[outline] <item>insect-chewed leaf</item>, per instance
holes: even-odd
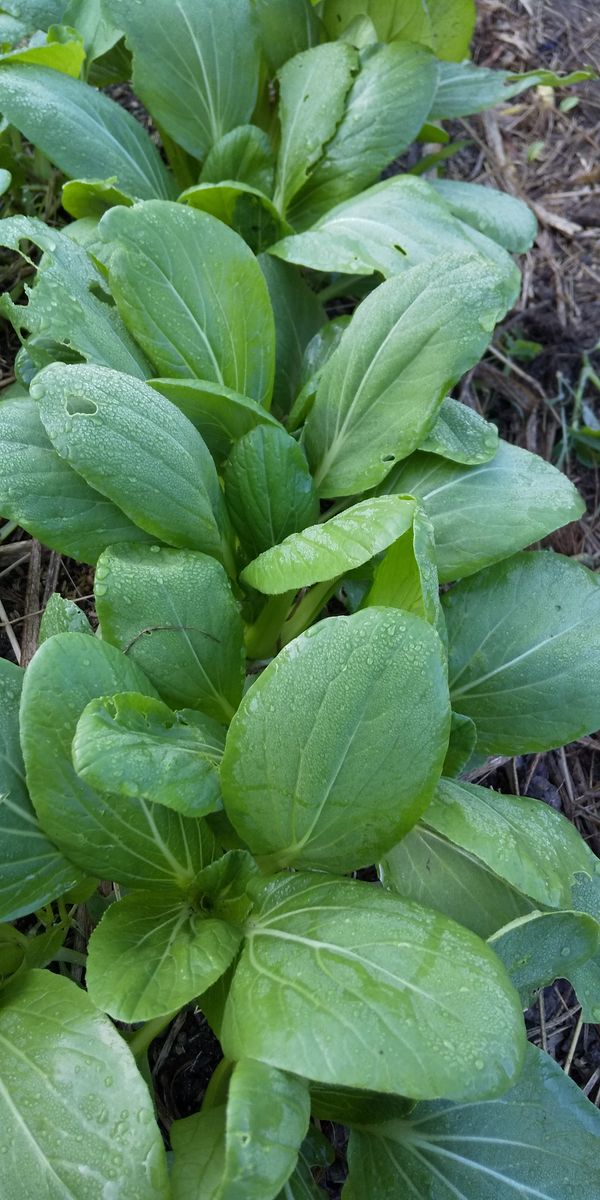
[[[141,6],[134,0],[104,0],[106,10],[123,33],[133,54],[133,87],[155,119],[175,142],[197,158],[204,158],[208,150],[221,136],[250,118],[256,99],[259,74],[259,50],[250,0],[220,0],[217,7],[209,0],[152,0],[151,7]],[[235,78],[230,76],[235,63]]]
[[[160,701],[134,693],[122,693],[114,696],[97,698],[88,704],[79,719],[73,743],[73,762],[78,775],[95,790],[159,803],[187,816],[200,817],[221,807],[218,768],[219,750],[215,753],[215,739],[210,718],[206,718],[209,728],[206,733],[196,721],[188,723],[182,714],[174,712]]]
[[[167,900],[150,892],[134,892],[110,906],[90,939],[86,981],[91,998],[98,1007],[118,1019],[129,1022],[152,1019],[177,1010],[212,985],[225,971],[237,952],[242,936],[241,932],[226,922],[205,914],[193,905],[179,900]]]
[[[133,196],[145,199],[156,196],[167,198],[173,194],[173,184],[157,150],[143,126],[122,106],[94,88],[50,68],[26,63],[14,63],[3,68],[0,74],[0,109],[5,120],[14,126],[70,178],[115,178],[119,187]]]
[[[444,917],[366,883],[301,872],[262,882],[224,1011],[220,1038],[227,1058],[253,1057],[314,1080],[421,1098],[444,1095],[455,1099],[499,1094],[513,1083],[521,1067],[526,1039],[519,1000],[499,960],[479,938]]]
[[[445,1200],[450,1196],[471,1196],[481,1200],[514,1200],[515,1195],[548,1200],[571,1200],[594,1195],[598,1185],[597,1145],[600,1134],[600,1114],[551,1057],[529,1044],[523,1073],[514,1087],[499,1100],[452,1105],[444,1101],[417,1105],[410,1117],[352,1133],[349,1148],[349,1200],[370,1196],[390,1198],[408,1194],[416,1200]]]
[[[416,136],[429,113],[437,85],[438,65],[432,54],[421,45],[395,42],[391,45],[372,45],[361,52],[360,69],[347,98],[345,112],[314,171],[295,199],[290,211],[290,219],[295,228],[305,229],[334,207],[379,179],[384,168],[402,153]]]
[[[442,598],[448,631],[450,689],[455,709],[472,718],[478,730],[478,751],[484,754],[517,754],[546,750],[579,738],[600,726],[600,582],[588,569],[562,556],[544,551],[519,554],[459,583]]]
[[[249,556],[259,555],[314,522],[319,514],[319,503],[304,453],[296,441],[281,427],[260,425],[236,442],[224,471],[224,492],[227,509],[243,546]]]
[[[228,456],[233,443],[258,426],[264,425],[279,428],[279,422],[259,403],[235,392],[223,385],[204,380],[186,379],[159,379],[150,379],[148,383],[180,409],[201,435],[214,458],[219,462]]]
[[[554,908],[570,908],[572,883],[578,873],[593,874],[594,856],[577,830],[566,818],[538,800],[499,793],[490,789],[457,780],[441,779],[435,797],[422,819],[425,825],[486,864],[495,874],[538,903]]]
[[[20,252],[27,261],[31,261],[20,248],[23,241],[32,242],[43,251],[34,286],[24,285],[28,304],[15,304],[8,293],[0,299],[0,312],[9,319],[17,331],[50,337],[61,348],[76,352],[89,361],[142,378],[152,372],[143,354],[134,342],[112,304],[104,279],[85,250],[70,237],[34,218],[17,216],[0,221],[0,243]]]
[[[495,457],[476,466],[467,466],[435,456],[418,452],[397,467],[380,488],[381,492],[411,493],[421,500],[433,523],[438,571],[442,582],[470,575],[544,537],[560,526],[581,516],[585,504],[568,478],[543,459],[501,439]]]
[[[309,49],[290,59],[279,72],[279,116],[281,127],[281,136],[275,176],[275,204],[284,214],[290,202],[305,182],[327,144],[333,136],[343,115],[346,97],[359,66],[358,53],[346,42],[331,42]]]
[[[265,551],[240,573],[242,581],[266,594],[280,594],[290,590],[309,586],[316,582],[333,579],[354,568],[364,564],[407,532],[412,524],[415,508],[414,501],[409,497],[393,497],[399,503],[381,505],[381,497],[364,500],[324,522],[289,535],[282,543]]]
[[[123,1038],[107,1017],[99,1013],[83,990],[60,975],[35,970],[16,981],[4,992],[0,1021],[0,1072],[3,1082],[0,1104],[2,1133],[7,1150],[3,1157],[3,1188],[7,1196],[16,1197],[39,1194],[40,1178],[46,1178],[48,1196],[81,1195],[82,1179],[90,1197],[107,1197],[117,1186],[124,1200],[168,1200],[170,1193],[164,1150],[148,1089]]]
[[[534,909],[535,904],[498,876],[481,861],[461,847],[445,839],[421,821],[390,851],[384,855],[379,871],[383,884],[401,896],[437,910],[485,939],[508,923]]]
[[[350,495],[379,483],[390,471],[395,461],[406,457],[420,443],[431,426],[450,385],[479,358],[490,339],[492,329],[506,307],[502,284],[481,258],[439,257],[434,271],[425,263],[394,279],[387,280],[361,303],[324,371],[305,428],[305,445],[317,485],[322,496]]]
[[[420,450],[435,454],[452,461],[472,465],[489,461],[497,453],[499,441],[497,427],[486,420],[467,405],[448,397],[443,401],[435,423],[420,446]]]
[[[138,526],[155,537],[172,544],[202,550],[222,559],[222,500],[214,463],[200,435],[176,407],[140,380],[97,366],[53,364],[36,376],[29,393],[39,403],[41,420],[57,452],[90,484],[112,500]]]
[[[536,235],[537,223],[532,210],[522,201],[505,192],[475,184],[462,182],[457,180],[433,179],[430,184],[442,198],[453,214],[503,246],[512,253],[523,253],[529,249]]]
[[[173,1200],[201,1200],[202,1195],[228,1200],[274,1200],[285,1195],[281,1190],[295,1167],[302,1141],[307,1131],[310,1114],[309,1092],[305,1082],[264,1063],[246,1059],[236,1063],[231,1075],[226,1104],[216,1109],[210,1109],[174,1123],[172,1129],[175,1158],[173,1174]]]
[[[391,609],[369,609],[350,617],[322,621],[287,646],[266,669],[245,696],[229,730],[220,776],[226,813],[252,852],[280,865],[295,864],[345,872],[369,864],[413,825],[429,802],[440,772],[448,740],[449,712],[443,650],[436,632],[417,616]],[[294,722],[290,721],[290,697],[294,697]]]
[[[222,723],[230,720],[241,699],[245,664],[242,623],[238,606],[223,568],[214,559],[202,554],[153,546],[138,554],[134,546],[111,547],[102,557],[97,569],[95,585],[96,603],[104,639],[116,645],[145,672],[164,700],[173,708],[196,707]]]
[[[65,858],[44,834],[40,828],[27,791],[24,768],[19,740],[19,706],[24,671],[5,659],[0,659],[0,920],[9,922],[41,907],[81,881],[81,871]]]
[[[38,405],[26,395],[0,401],[0,509],[6,518],[16,520],[19,525],[45,545],[86,563],[95,563],[106,546],[112,543],[149,541],[149,535],[132,522],[116,505],[92,487],[56,452],[41,422]]]
[[[545,913],[533,913],[516,920],[506,927],[499,929],[489,940],[491,947],[504,964],[520,996],[523,1009],[529,1008],[540,988],[550,985],[558,978],[565,978],[575,985],[578,970],[595,957],[600,949],[600,924],[587,914],[571,911]]]
[[[60,634],[43,643],[26,671],[21,704],[21,740],[29,790],[42,829],[72,861],[97,876],[114,879],[128,887],[172,893],[177,887],[188,889],[200,870],[216,855],[215,839],[202,821],[188,819],[160,805],[105,794],[100,797],[77,775],[73,767],[71,749],[79,717],[91,699],[129,690],[153,697],[154,690],[140,669],[115,647],[82,633]]]
[[[275,352],[273,316],[266,283],[256,259],[241,237],[212,215],[178,204],[150,202],[130,208],[115,207],[103,216],[99,230],[108,243],[110,286],[123,320],[160,375],[211,380],[258,401],[269,402],[272,390]]]

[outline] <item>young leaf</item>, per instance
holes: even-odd
[[[264,1063],[243,1059],[235,1065],[230,1081],[226,1106],[216,1109],[208,1109],[175,1123],[172,1129],[174,1151],[173,1200],[275,1200],[294,1169],[302,1141],[307,1131],[310,1114],[310,1104],[307,1086],[303,1081]],[[207,1153],[208,1147],[213,1151],[209,1161]]]
[[[225,387],[208,381],[191,379],[161,379],[151,379],[148,383],[179,408],[200,433],[214,458],[219,462],[227,457],[233,443],[258,426],[270,426],[276,429],[280,428],[279,422],[260,404]]]
[[[275,325],[276,355],[274,389],[274,409],[279,413],[287,413],[296,398],[299,387],[304,352],[309,342],[326,323],[326,313],[317,298],[294,268],[267,254],[262,254],[259,260],[268,288],[274,315]]]
[[[179,1009],[205,990],[223,974],[236,954],[242,935],[233,926],[204,913],[194,905],[175,900],[168,901],[152,892],[135,892],[109,907],[90,939],[86,979],[89,993],[96,1006],[117,1019],[128,1022],[153,1019]]]
[[[455,216],[494,240],[512,253],[525,253],[531,246],[537,233],[537,222],[532,210],[522,201],[507,193],[479,185],[441,178],[431,180],[431,185],[442,198]]]
[[[152,0],[152,6],[142,6],[134,0],[104,0],[104,6],[117,27],[122,30],[133,56],[133,87],[156,121],[177,144],[199,159],[204,158],[209,148],[230,130],[249,120],[256,101],[259,70],[259,50],[250,0],[220,0],[218,8],[209,0]],[[230,77],[233,63],[235,67],[235,78]]]
[[[103,218],[99,230],[109,244],[109,285],[127,327],[147,354],[158,374],[186,378],[190,376],[215,381],[262,403],[270,401],[274,366],[274,324],[267,288],[256,259],[242,239],[213,216],[179,204],[149,203],[131,208],[112,208]]]
[[[200,183],[218,183],[225,180],[236,181],[257,189],[267,196],[271,194],[274,176],[274,155],[270,140],[263,130],[254,125],[241,125],[227,133],[211,148],[203,164],[200,176]]]
[[[496,932],[489,940],[489,944],[504,964],[520,996],[524,1010],[529,1008],[540,988],[550,985],[558,978],[565,978],[574,984],[574,972],[595,956],[600,948],[600,925],[591,917],[573,910],[547,913],[535,913],[523,917]]]
[[[276,206],[284,215],[291,200],[303,186],[343,116],[346,97],[360,65],[356,50],[349,43],[326,43],[307,50],[288,61],[279,72],[279,112],[281,135],[276,170],[274,200]]]
[[[0,109],[5,120],[13,125],[69,178],[116,178],[119,187],[128,194],[142,199],[171,196],[174,190],[171,180],[154,145],[145,129],[124,107],[85,83],[48,68],[30,64],[16,63],[0,69]]]
[[[430,111],[437,85],[438,71],[436,60],[423,46],[395,42],[390,45],[371,45],[360,54],[360,70],[348,95],[343,116],[309,180],[296,197],[290,211],[291,224],[305,230],[331,208],[376,182],[382,172],[414,139]]]
[[[71,750],[78,719],[86,705],[96,697],[130,690],[152,696],[154,691],[141,671],[114,647],[83,634],[70,633],[53,636],[41,646],[26,671],[21,706],[21,740],[29,790],[42,829],[77,865],[101,877],[114,879],[128,887],[173,894],[176,888],[190,889],[199,871],[216,855],[215,839],[202,821],[188,820],[161,805],[106,795],[98,796],[80,779],[73,768]]]
[[[98,564],[95,587],[97,609],[104,639],[120,647],[129,660],[141,667],[166,702],[173,708],[198,708],[220,722],[229,722],[238,705],[242,694],[245,666],[242,624],[238,607],[223,568],[213,559],[205,555],[151,546],[140,554],[130,545],[110,548]]]
[[[80,179],[68,181],[63,185],[61,194],[62,206],[70,215],[77,219],[93,218],[96,223],[106,210],[115,205],[131,206],[134,202],[133,198],[115,186],[115,176],[111,179]]]
[[[0,312],[10,321],[20,336],[24,331],[37,336],[49,336],[60,348],[70,353],[74,351],[88,361],[113,368],[141,378],[151,373],[149,364],[129,334],[112,303],[104,278],[84,249],[70,237],[34,218],[17,216],[0,222],[0,243],[19,252],[28,263],[32,261],[21,248],[22,242],[32,242],[43,251],[33,288],[25,284],[26,304],[15,304],[7,292],[0,298]]]
[[[215,183],[203,182],[193,185],[180,194],[179,201],[193,208],[211,214],[236,232],[247,244],[253,252],[257,254],[268,248],[290,228],[282,219],[273,202],[260,190],[245,183],[224,181]]]
[[[148,541],[149,536],[131,522],[119,508],[93,488],[56,452],[43,427],[36,402],[26,396],[0,401],[0,509],[5,518],[16,520],[21,527],[44,544],[66,555],[87,563],[95,563],[106,546],[112,543]]]
[[[57,593],[52,593],[41,620],[38,641],[39,646],[50,637],[62,632],[76,632],[93,635],[93,630],[84,611],[72,600],[66,599]]]
[[[445,1101],[418,1105],[408,1119],[352,1132],[349,1149],[350,1197],[390,1198],[402,1194],[418,1200],[446,1200],[450,1195],[475,1197],[479,1200],[513,1200],[516,1195],[547,1200],[568,1200],[595,1194],[598,1176],[597,1145],[600,1134],[600,1114],[551,1057],[529,1044],[522,1076],[512,1089],[499,1100],[452,1105]]]
[[[421,0],[325,0],[323,17],[326,29],[331,38],[337,38],[342,34],[356,16],[366,13],[373,22],[379,42],[389,42],[401,40],[429,45],[431,36],[431,23],[426,3]]]
[[[36,376],[29,393],[39,404],[41,420],[58,453],[90,484],[112,500],[132,521],[153,536],[175,545],[201,550],[223,558],[221,496],[213,460],[199,434],[178,409],[140,380],[99,366],[53,364]]]
[[[374,568],[373,581],[361,607],[381,606],[399,608],[416,614],[434,625],[438,625],[441,611],[439,597],[437,572],[435,564],[435,547],[432,524],[419,504],[414,507],[412,526],[395,540]]]
[[[477,466],[466,466],[427,454],[416,453],[392,471],[379,490],[383,492],[409,493],[420,499],[433,524],[440,581],[444,582],[470,575],[544,537],[561,525],[580,518],[585,507],[581,497],[568,478],[541,458],[501,439],[496,456]]]
[[[74,78],[78,78],[86,56],[82,41],[73,29],[67,30],[62,25],[55,25],[46,33],[39,31],[33,34],[27,43],[16,48],[0,53],[0,63],[8,64],[17,62],[31,63],[50,68]]]
[[[381,497],[362,501],[328,520],[288,536],[284,542],[265,551],[242,571],[240,579],[246,584],[266,594],[280,594],[341,576],[345,572],[362,565],[399,538],[411,528],[415,509],[412,497],[393,497],[398,503],[381,505]]]
[[[552,908],[569,907],[574,876],[579,872],[590,873],[593,857],[586,843],[575,828],[566,818],[538,800],[503,794],[462,781],[441,779],[435,797],[421,820],[425,825],[485,863],[495,874],[538,903]]]
[[[443,913],[485,939],[505,925],[534,908],[533,903],[497,876],[479,860],[462,848],[446,840],[420,822],[391,850],[386,853],[380,865],[380,874],[383,884],[402,896]]]
[[[501,285],[479,258],[440,257],[434,274],[426,263],[382,284],[359,306],[339,345],[325,369],[305,429],[305,445],[321,496],[350,495],[377,484],[388,474],[395,461],[406,457],[422,440],[432,424],[449,386],[479,359],[489,341],[493,327],[505,308]]]
[[[442,646],[432,627],[413,615],[390,609],[369,609],[352,616],[319,622],[280,652],[247,693],[230,727],[220,775],[226,814],[251,851],[281,866],[291,864],[345,872],[371,863],[415,823],[433,794],[447,745],[449,717]],[[290,724],[289,697],[295,696],[295,720]]]
[[[448,397],[443,400],[435,423],[423,441],[419,449],[462,464],[473,465],[487,462],[497,454],[499,445],[498,428],[486,420],[467,405]]]
[[[520,1003],[498,959],[477,937],[437,914],[363,882],[304,873],[280,876],[263,882],[225,1006],[221,1038],[227,1058],[253,1057],[317,1081],[423,1098],[443,1095],[454,1099],[495,1095],[505,1091],[517,1077],[522,1064],[525,1040]],[[259,990],[261,1005],[247,1002]]]
[[[268,427],[263,425],[257,427],[235,443],[223,475],[225,500],[228,511],[245,551],[252,557],[259,555],[317,520],[319,513],[319,503],[303,450],[282,427]]]
[[[19,738],[19,706],[24,671],[2,658],[0,664],[0,814],[0,920],[12,921],[41,907],[81,881],[81,872],[61,854],[45,836],[40,828],[28,796]]]
[[[22,976],[3,993],[3,1006],[0,1012],[0,1073],[4,1082],[0,1099],[1,1121],[7,1152],[3,1157],[3,1189],[13,1197],[39,1194],[41,1178],[48,1197],[81,1195],[82,1179],[90,1196],[107,1197],[117,1189],[124,1199],[143,1195],[145,1200],[168,1200],[170,1193],[164,1149],[148,1090],[124,1041],[109,1019],[99,1013],[83,990],[59,975],[37,970]]]
[[[321,39],[322,27],[319,19],[310,0],[254,0],[254,9],[258,20],[260,41],[266,58],[270,66],[276,71],[287,61],[302,51],[318,44]]]
[[[600,726],[600,585],[596,577],[580,564],[547,551],[520,554],[460,583],[443,597],[449,642],[449,676],[454,708],[475,720],[478,737],[477,750],[482,754],[518,754],[546,750],[581,737]]]
[[[79,776],[95,790],[158,803],[190,817],[201,817],[221,807],[219,779],[217,765],[220,753],[215,756],[213,731],[209,728],[208,734],[194,721],[188,722],[181,713],[175,713],[160,701],[134,693],[124,693],[93,700],[86,706],[78,722],[73,743],[73,764]]]
[[[423,262],[438,261],[442,246],[444,254],[479,254],[492,261],[503,278],[508,304],[513,303],[519,292],[519,273],[508,253],[494,241],[453,216],[449,208],[426,181],[406,174],[390,178],[333,207],[327,204],[323,215],[305,232],[285,238],[270,248],[270,253],[281,259],[320,270],[356,274],[382,273],[386,278],[404,272],[409,268]]]

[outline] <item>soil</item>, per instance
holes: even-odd
[[[577,425],[598,415],[600,396],[589,370],[600,372],[600,169],[598,159],[600,124],[600,84],[590,83],[554,92],[538,87],[492,112],[453,123],[452,138],[467,144],[446,164],[448,176],[499,187],[527,200],[534,207],[540,226],[535,246],[523,259],[523,296],[508,320],[497,330],[490,351],[460,384],[460,397],[499,425],[502,435],[562,467],[580,489],[588,505],[584,518],[551,536],[546,543],[595,569],[600,568],[600,453],[594,461],[577,440]],[[600,24],[595,0],[478,0],[479,18],[474,47],[475,62],[515,72],[544,67],[564,73],[590,64],[600,72]],[[95,623],[92,571],[42,547],[17,528],[0,541],[0,654],[26,664],[35,651],[41,611],[53,590],[77,601]],[[600,734],[547,754],[492,761],[477,777],[478,782],[515,794],[534,796],[566,814],[600,856]],[[150,1057],[160,1115],[166,1132],[173,1119],[195,1112],[221,1052],[202,1015],[192,1008],[181,1014],[166,1033],[152,1045]],[[579,1024],[579,1008],[568,983],[560,982],[545,990],[527,1017],[530,1037],[564,1065],[594,1103],[600,1104],[600,1027]],[[344,1175],[344,1131],[327,1125],[337,1156],[323,1183],[330,1197],[339,1197]],[[18,342],[6,323],[0,323],[0,389],[10,383]],[[11,287],[15,280],[15,259],[5,255],[0,261],[0,282]],[[115,96],[144,121],[144,111],[124,87]],[[47,216],[59,224],[64,216],[53,202]]]

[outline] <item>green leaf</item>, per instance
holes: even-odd
[[[304,352],[309,342],[323,326],[327,319],[325,311],[315,295],[306,284],[296,269],[264,253],[259,260],[268,288],[274,315],[275,325],[276,355],[274,389],[274,407],[278,413],[287,413],[295,400],[299,388]]]
[[[66,182],[63,186],[61,196],[63,208],[72,216],[77,219],[92,217],[97,221],[107,209],[115,205],[132,206],[133,198],[115,186],[115,177],[106,180],[94,179],[79,179]]]
[[[50,597],[41,621],[38,639],[38,644],[59,633],[68,632],[76,632],[93,635],[93,630],[85,613],[74,601],[64,598],[59,593],[53,593]]]
[[[444,1095],[455,1099],[499,1094],[513,1083],[521,1068],[525,1042],[524,1028],[518,999],[498,959],[480,939],[436,913],[413,904],[369,884],[307,873],[282,876],[263,882],[225,1006],[221,1038],[227,1058],[253,1057],[314,1080],[422,1098]],[[248,1004],[248,997],[260,995],[260,1004]]]
[[[67,30],[62,26],[56,25],[51,27],[48,33],[36,32],[27,43],[0,55],[0,62],[8,63],[31,63],[50,68],[74,78],[78,78],[86,55],[82,40],[74,34],[74,29]]]
[[[380,285],[359,307],[324,371],[305,428],[305,446],[321,496],[351,495],[379,483],[388,473],[396,460],[406,457],[423,439],[433,423],[448,388],[479,359],[489,341],[493,327],[506,308],[501,286],[483,259],[451,257],[438,259],[435,272],[426,263]]]
[[[121,1021],[135,1022],[169,1014],[191,1001],[219,978],[227,968],[237,952],[242,936],[233,926],[207,915],[194,905],[165,899],[150,892],[135,892],[109,907],[90,939],[86,978],[89,993],[96,1006]]]
[[[220,722],[229,722],[241,699],[245,666],[242,623],[237,605],[224,571],[214,559],[200,554],[150,546],[140,554],[131,545],[110,548],[99,562],[95,582],[96,605],[104,639],[120,647],[131,661],[141,667],[166,703],[175,708],[198,708]]]
[[[61,854],[42,832],[29,799],[19,739],[19,708],[23,671],[5,659],[0,659],[0,691],[2,700],[0,714],[0,920],[11,921],[41,907],[81,881],[81,872]]]
[[[431,22],[433,39],[432,44],[439,58],[446,60],[455,60],[459,62],[468,56],[470,41],[475,27],[476,15],[475,0],[424,0]]]
[[[448,1196],[472,1197],[481,1200],[513,1200],[517,1194],[539,1200],[569,1200],[594,1194],[598,1178],[597,1145],[600,1132],[600,1114],[551,1057],[529,1044],[524,1069],[519,1081],[501,1100],[454,1105],[443,1102],[417,1105],[410,1118],[352,1133],[349,1149],[350,1196],[368,1196],[374,1200],[393,1200],[401,1194],[419,1200],[446,1200]]]
[[[79,776],[95,790],[158,803],[190,817],[201,817],[221,807],[218,768],[219,750],[215,756],[211,729],[207,733],[193,721],[189,723],[181,713],[175,713],[160,701],[134,693],[124,693],[93,700],[86,706],[78,722],[73,743],[73,764]]]
[[[263,1063],[245,1059],[236,1064],[231,1076],[226,1106],[206,1110],[173,1124],[172,1133],[174,1151],[173,1200],[275,1200],[295,1167],[300,1147],[309,1124],[310,1104],[307,1086],[303,1081]]]
[[[24,331],[37,336],[48,336],[62,349],[69,353],[76,352],[88,361],[111,367],[142,379],[151,372],[149,364],[129,334],[113,305],[103,277],[86,251],[71,238],[34,218],[19,216],[0,221],[0,244],[16,251],[32,266],[32,260],[21,248],[22,242],[32,242],[44,252],[32,287],[25,283],[26,304],[15,304],[7,292],[0,299],[0,313],[8,319],[19,334]]]
[[[148,383],[180,409],[202,436],[214,458],[220,461],[227,457],[232,444],[258,426],[280,428],[279,423],[262,405],[222,385],[203,380],[187,379],[161,379],[149,379]]]
[[[325,43],[302,52],[286,62],[279,72],[279,114],[281,134],[276,168],[274,200],[276,206],[284,215],[293,198],[303,186],[343,117],[346,98],[359,65],[358,55],[354,48],[345,43]]]
[[[572,882],[578,872],[591,873],[592,854],[576,828],[564,817],[539,800],[503,794],[462,781],[441,779],[435,797],[421,820],[425,825],[485,863],[495,874],[538,903],[554,908],[570,907]]]
[[[513,253],[525,253],[531,246],[537,233],[537,222],[532,210],[522,201],[505,192],[475,184],[441,178],[431,180],[431,185],[457,218],[472,226]]]
[[[319,503],[304,453],[297,443],[283,428],[260,425],[236,442],[223,473],[225,503],[244,549],[252,557],[259,555],[318,519]]]
[[[393,542],[380,561],[376,563],[371,586],[363,602],[363,607],[378,606],[388,606],[412,612],[436,626],[440,619],[440,607],[437,572],[435,564],[435,547],[432,524],[418,503],[414,508],[412,525]]]
[[[110,246],[110,287],[126,325],[147,354],[158,374],[186,378],[192,376],[217,382],[260,402],[268,402],[271,394],[274,364],[273,319],[266,284],[253,254],[240,237],[214,217],[179,204],[149,203],[131,208],[113,208],[103,218],[99,229]]]
[[[180,194],[179,201],[195,209],[207,212],[231,228],[242,237],[253,252],[257,254],[269,247],[290,228],[282,219],[272,201],[260,190],[245,183],[237,182],[202,182],[189,188]]]
[[[411,528],[415,509],[414,503],[410,497],[393,497],[398,503],[381,505],[382,497],[363,501],[322,523],[311,526],[286,538],[284,542],[263,553],[243,570],[240,577],[242,582],[266,594],[279,594],[309,586],[316,582],[332,580],[370,560]]]
[[[129,690],[152,696],[154,691],[141,671],[113,646],[85,634],[60,634],[43,643],[26,671],[21,707],[21,741],[29,791],[42,829],[73,862],[99,877],[114,879],[127,887],[172,893],[178,887],[190,889],[199,871],[215,856],[215,841],[203,822],[186,819],[161,805],[94,793],[77,775],[72,765],[71,748],[79,717],[90,699]]]
[[[451,728],[449,745],[443,769],[443,776],[451,778],[457,776],[465,769],[475,751],[477,736],[475,724],[471,719],[453,711],[451,717]]]
[[[448,397],[443,400],[435,423],[422,443],[420,449],[463,464],[474,465],[487,462],[497,454],[499,443],[497,427],[486,420],[467,405]]]
[[[249,0],[221,0],[217,8],[210,0],[178,0],[175,5],[169,0],[153,0],[150,8],[140,5],[134,0],[104,0],[104,8],[124,34],[133,56],[133,88],[158,123],[175,142],[197,158],[204,158],[209,148],[230,130],[249,120],[256,102],[259,68],[259,48]],[[230,74],[235,63],[235,80]]]
[[[301,386],[287,419],[287,428],[291,431],[298,429],[305,421],[312,406],[316,392],[324,367],[339,344],[343,333],[352,319],[348,314],[329,320],[320,328],[306,345],[302,358],[299,382]]]
[[[203,164],[200,176],[200,183],[218,183],[225,180],[238,181],[258,190],[269,196],[272,190],[274,175],[274,153],[268,136],[263,130],[254,125],[241,125],[227,133],[211,148]]]
[[[82,38],[85,46],[86,54],[87,72],[93,62],[109,52],[119,40],[121,34],[116,29],[103,10],[103,0],[70,0],[63,14],[62,19],[66,25],[74,27]]]
[[[562,77],[551,71],[541,70],[528,72],[521,75],[477,66],[469,62],[455,63],[440,63],[440,73],[438,87],[429,119],[454,119],[488,109],[519,94],[526,89],[540,85],[555,87],[564,87],[593,78],[595,73],[588,71],[575,71]]]
[[[591,916],[570,911],[548,913],[534,913],[523,917],[496,932],[489,940],[491,947],[504,964],[520,996],[523,1009],[529,1008],[540,988],[551,984],[558,978],[573,981],[573,970],[584,965],[599,951],[600,926]]]
[[[270,248],[270,253],[282,259],[318,270],[364,275],[378,272],[387,277],[406,272],[412,266],[435,259],[437,265],[442,247],[444,254],[479,254],[492,261],[502,275],[508,303],[513,303],[519,292],[519,273],[511,258],[501,246],[453,215],[449,207],[426,181],[410,175],[389,178],[332,207],[335,197],[312,227],[302,233],[287,237]]]
[[[395,41],[392,45],[369,46],[360,56],[360,71],[348,95],[343,116],[309,180],[296,197],[290,212],[291,224],[304,230],[336,205],[376,182],[385,168],[406,149],[416,136],[427,117],[436,91],[438,72],[436,60],[424,47]],[[336,43],[340,49],[345,43]]]
[[[369,865],[415,823],[429,802],[438,778],[447,744],[449,717],[442,646],[431,627],[413,615],[390,609],[369,609],[352,616],[319,622],[281,651],[247,693],[230,726],[221,771],[224,806],[230,821],[253,853],[281,866],[291,864],[343,872]],[[294,722],[290,722],[290,696],[294,696]]]
[[[380,875],[384,885],[406,898],[440,911],[461,925],[486,938],[507,923],[532,910],[533,904],[490,870],[479,860],[460,847],[447,841],[421,822],[410,831],[407,836],[385,855],[380,866]]]
[[[330,37],[338,37],[358,15],[367,14],[374,24],[378,39],[382,42],[389,42],[401,40],[428,45],[431,34],[431,24],[426,4],[419,0],[325,0],[323,17],[326,29]]]
[[[284,1187],[277,1200],[324,1200],[325,1192],[314,1183],[312,1168],[325,1168],[334,1161],[334,1149],[321,1132],[311,1125],[308,1130],[307,1136],[299,1149],[297,1166]]]
[[[19,525],[45,545],[80,561],[94,564],[109,543],[147,541],[149,536],[132,523],[119,508],[93,488],[56,452],[43,427],[36,402],[27,396],[0,401],[0,509],[5,518],[17,521]]]
[[[443,599],[449,639],[449,676],[454,708],[475,720],[478,737],[477,750],[483,754],[517,754],[541,751],[575,740],[598,728],[600,717],[600,582],[590,571],[575,562],[550,552],[522,553],[456,585]]]
[[[0,1100],[2,1131],[6,1152],[3,1156],[3,1189],[13,1198],[39,1194],[40,1182],[49,1198],[86,1195],[97,1198],[120,1194],[123,1200],[168,1200],[170,1193],[163,1145],[148,1090],[122,1037],[107,1017],[97,1011],[84,991],[62,976],[35,970],[20,978],[3,993],[3,1006],[0,1012],[0,1072],[4,1083]]]
[[[124,107],[84,83],[51,69],[31,64],[14,63],[0,69],[0,109],[6,121],[13,125],[69,178],[107,178],[115,176],[120,188],[133,196],[144,199],[156,196],[168,198],[173,192],[171,180],[146,130]]]
[[[91,485],[107,496],[147,533],[175,545],[202,550],[221,558],[224,552],[219,521],[222,517],[220,491],[213,460],[199,434],[177,408],[141,381],[103,367],[54,363],[36,376],[29,393],[39,404],[42,422],[58,453]]]
[[[259,27],[259,34],[265,56],[272,69],[277,70],[286,62],[299,53],[315,45],[320,41],[322,26],[309,0],[254,0],[254,7]]]
[[[585,507],[581,497],[568,478],[541,458],[501,439],[496,455],[490,461],[474,466],[466,466],[427,454],[417,453],[394,469],[379,490],[383,492],[409,493],[420,499],[433,524],[438,572],[442,582],[470,575],[544,537],[560,526],[580,517]]]
[[[350,1126],[363,1125],[375,1121],[379,1122],[397,1117],[402,1117],[414,1107],[414,1101],[403,1097],[383,1093],[371,1092],[360,1089],[313,1083],[311,1087],[311,1112],[316,1118]]]

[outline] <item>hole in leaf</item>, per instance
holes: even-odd
[[[111,307],[115,307],[115,302],[112,296],[104,289],[100,283],[92,282],[89,286],[90,293],[97,299]]]
[[[391,454],[382,457],[381,461],[384,463],[393,463],[395,460],[395,455]]]
[[[94,401],[82,396],[80,397],[72,397],[66,400],[65,407],[67,412],[71,415],[81,414],[82,415],[95,415],[98,411],[98,406]]]

